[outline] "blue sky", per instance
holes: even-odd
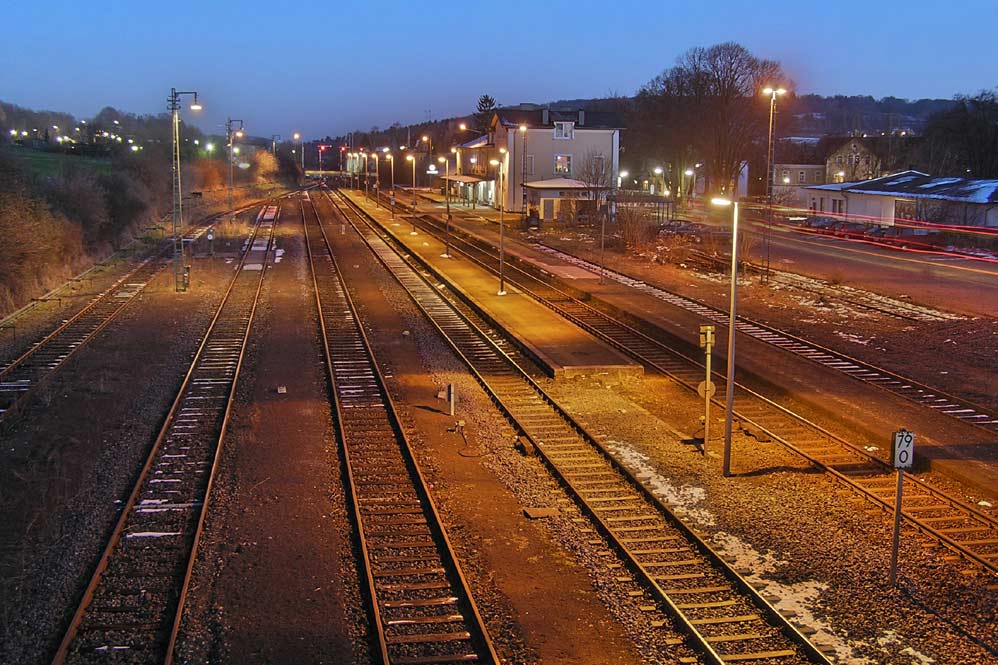
[[[618,93],[629,94],[669,66],[686,48],[738,41],[757,56],[779,60],[803,93],[945,98],[998,86],[998,53],[992,33],[998,22],[998,0],[939,0],[806,2],[721,0],[670,2],[601,1],[395,2],[303,2],[292,6],[248,0],[237,3],[199,2],[22,2],[3,10],[4,34],[0,47],[0,99],[32,108],[47,108],[89,117],[106,105],[137,113],[162,112],[170,87],[199,90],[206,110],[193,121],[207,131],[218,131],[227,116],[243,119],[253,135],[304,133],[308,137],[417,121],[472,112],[477,96],[487,91],[502,103],[535,102]]]

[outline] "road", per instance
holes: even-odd
[[[893,296],[907,296],[914,302],[971,315],[992,316],[998,309],[998,264],[961,257],[941,256],[881,247],[866,243],[822,236],[813,236],[790,229],[776,227],[771,234],[771,266]],[[747,226],[749,235],[753,237],[751,254],[757,263],[763,255],[763,226],[750,222]]]

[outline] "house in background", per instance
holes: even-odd
[[[832,183],[840,183],[878,178],[910,167],[910,156],[919,139],[906,133],[877,136],[828,137],[819,142],[819,151],[825,155],[825,169],[826,181]]]
[[[520,107],[497,109],[492,118],[488,135],[465,143],[459,149],[458,174],[462,179],[451,178],[463,190],[459,198],[474,200],[517,213],[533,210],[543,219],[549,221],[564,217],[569,210],[574,212],[579,201],[593,200],[599,191],[615,188],[619,171],[619,155],[621,120],[617,113],[579,110],[557,110],[521,105]],[[499,161],[506,181],[500,189],[497,176],[500,167],[490,164],[494,160]],[[594,173],[603,175],[594,179]]]
[[[810,195],[806,188],[815,185],[826,183],[824,164],[782,164],[778,163],[773,165],[773,200],[775,205],[802,208],[807,207]]]
[[[998,227],[998,180],[974,180],[954,177],[938,178],[916,171],[911,170],[869,180],[820,185],[807,188],[810,195],[810,208],[815,212],[839,216],[848,221],[892,226],[898,223],[911,222],[965,226]]]

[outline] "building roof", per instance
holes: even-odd
[[[495,114],[503,125],[507,127],[517,127],[523,124],[533,128],[554,127],[554,122],[573,121],[576,129],[621,129],[625,127],[619,114],[613,112],[603,111],[574,110],[497,108]],[[548,123],[543,123],[545,111],[548,116]],[[580,112],[582,116],[580,123]]]
[[[954,177],[937,178],[918,171],[910,170],[870,180],[812,186],[806,189],[830,191],[842,191],[852,193],[910,198],[919,198],[981,204],[998,204],[998,180],[977,180]]]

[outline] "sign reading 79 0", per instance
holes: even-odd
[[[904,429],[902,429],[894,433],[893,442],[893,451],[892,455],[895,468],[902,469],[910,468],[913,464],[914,450],[914,434]]]

